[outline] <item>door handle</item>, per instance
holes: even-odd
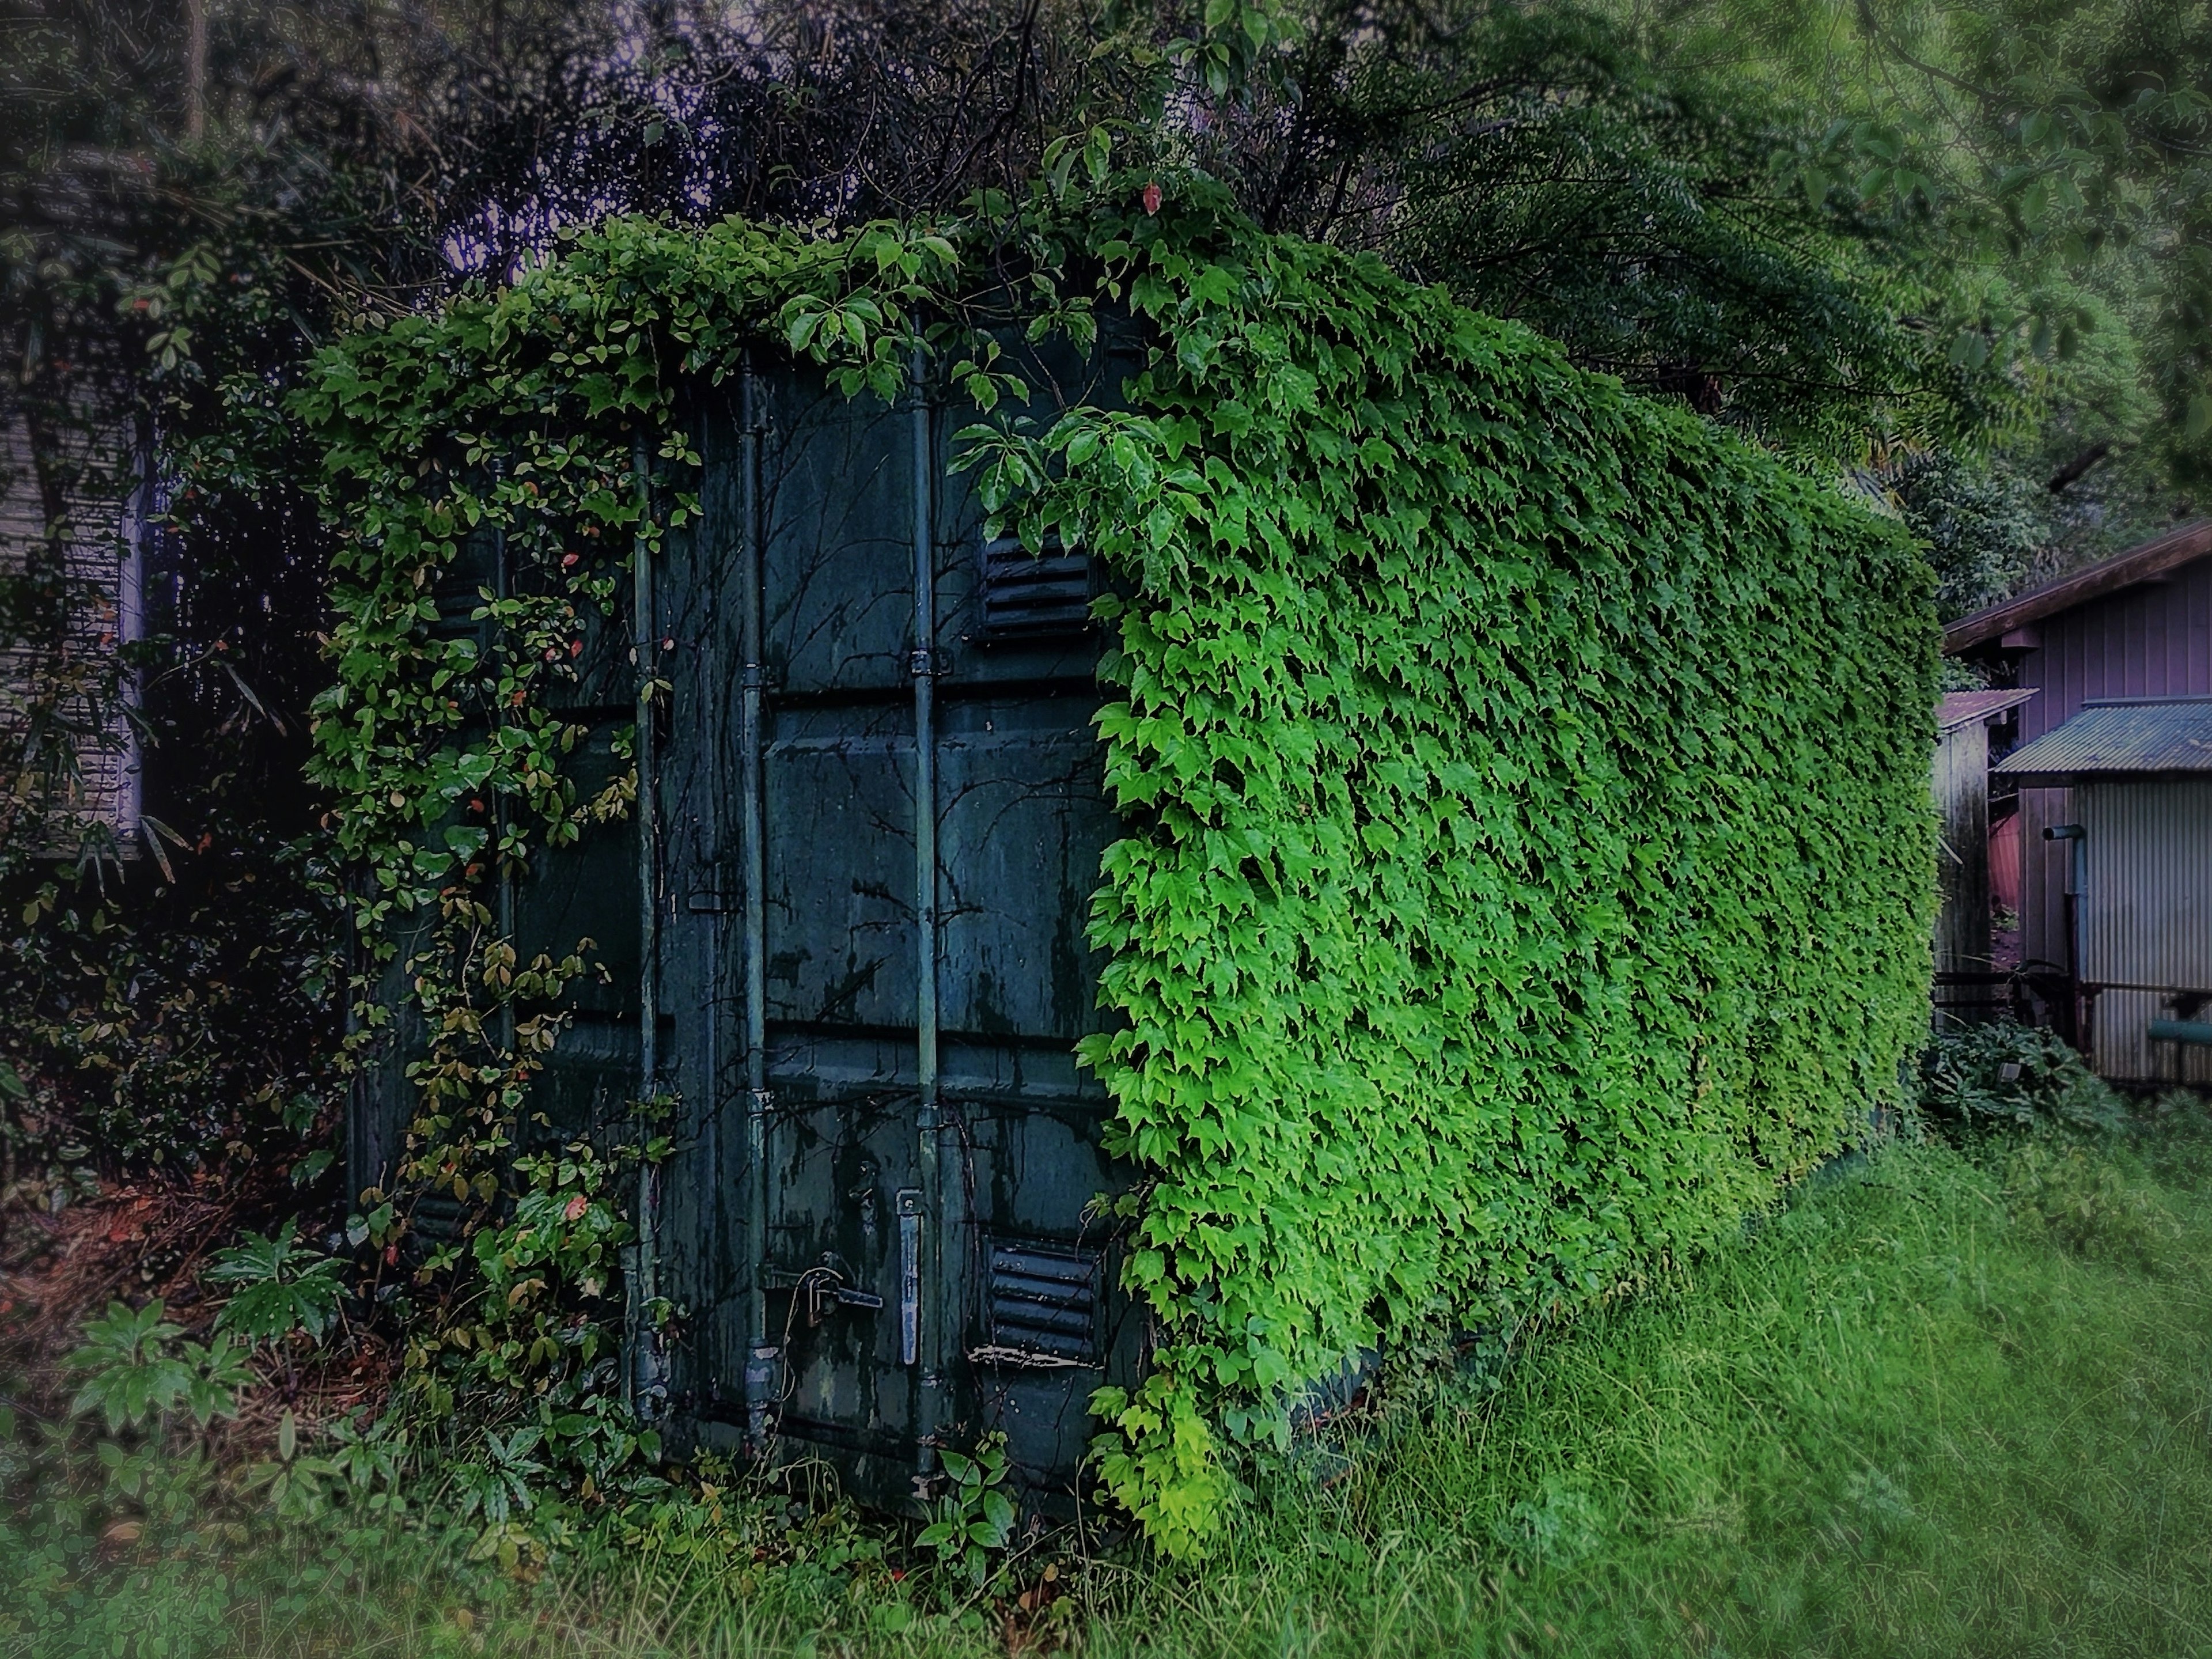
[[[920,1314],[921,1263],[922,1192],[918,1188],[902,1188],[896,1194],[900,1242],[900,1323],[901,1364],[910,1367],[918,1364],[920,1354]]]
[[[882,1297],[854,1288],[848,1280],[842,1264],[826,1253],[823,1261],[799,1272],[771,1267],[762,1272],[763,1288],[772,1291],[789,1291],[804,1298],[809,1327],[820,1326],[835,1304],[877,1312],[884,1306]]]

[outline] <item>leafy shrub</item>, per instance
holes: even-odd
[[[985,1583],[994,1556],[1006,1548],[1014,1527],[1015,1510],[1003,1487],[1012,1470],[1005,1454],[1005,1435],[997,1433],[985,1436],[970,1454],[945,1449],[940,1452],[940,1461],[948,1480],[946,1491],[931,1504],[931,1520],[917,1537],[919,1546],[934,1551],[941,1565],[957,1572],[969,1585],[979,1588]]]
[[[1090,1406],[1107,1430],[1094,1439],[1091,1451],[1100,1481],[1109,1496],[1139,1521],[1150,1538],[1170,1555],[1180,1558],[1200,1554],[1220,1529],[1239,1488],[1222,1468],[1219,1444],[1189,1385],[1164,1369],[1149,1375],[1133,1393],[1109,1386],[1094,1395]]]
[[[1922,1052],[1917,1101],[1920,1110],[1932,1124],[1960,1133],[2002,1127],[2064,1127],[2095,1131],[2117,1127],[2124,1117],[2119,1097],[2051,1030],[2001,1020],[1964,1027],[1936,1036]]]
[[[238,1392],[254,1380],[243,1352],[227,1334],[218,1334],[209,1345],[179,1341],[183,1330],[167,1321],[164,1303],[157,1297],[136,1311],[119,1300],[86,1327],[83,1344],[69,1358],[69,1367],[84,1378],[71,1406],[73,1416],[98,1412],[111,1434],[149,1425],[157,1427],[172,1413],[182,1409],[203,1429],[216,1418],[236,1415]]]
[[[237,1333],[252,1341],[276,1341],[300,1331],[318,1341],[338,1318],[343,1264],[296,1240],[297,1220],[287,1218],[274,1238],[247,1231],[241,1243],[218,1252],[201,1276],[209,1282],[237,1285],[216,1318],[216,1330]]]
[[[2008,1149],[2003,1165],[2004,1193],[2012,1212],[2043,1228],[2066,1248],[2081,1255],[2106,1257],[2141,1267],[2155,1267],[2161,1247],[2178,1236],[2180,1224],[2143,1182],[2130,1180],[2111,1158],[2092,1147],[2037,1138]]]

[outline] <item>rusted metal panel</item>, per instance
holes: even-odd
[[[2212,1001],[2212,778],[2179,781],[2099,781],[2081,786],[2074,793],[2085,836],[2087,879],[2081,906],[2083,981],[2095,990],[2092,1021],[2094,1064],[2101,1075],[2118,1080],[2212,1084],[2212,1048],[2152,1040],[2148,1028],[2153,1019],[2195,1019]]]

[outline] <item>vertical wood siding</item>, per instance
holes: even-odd
[[[1932,772],[1932,787],[1942,824],[1937,856],[1941,904],[1935,944],[1936,972],[1986,972],[1990,961],[1990,895],[1988,861],[1988,730],[1985,721],[1975,718],[1940,734]]]

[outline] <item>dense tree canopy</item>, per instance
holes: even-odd
[[[1991,362],[2033,393],[2014,416],[1968,448],[1996,452],[1974,488],[2008,495],[2034,548],[1998,585],[1954,582],[1953,603],[1997,598],[2005,586],[2051,574],[2194,509],[2212,472],[2212,11],[2193,0],[2000,0],[1960,7],[1913,0],[1692,0],[1637,16],[1640,49],[1655,64],[1765,84],[1826,125],[1799,174],[1808,193],[1853,198],[1907,241],[1978,288],[1983,304],[1948,348],[1960,362]],[[1942,517],[1942,503],[1919,486],[1934,474],[1920,461],[1905,477],[1907,497]]]
[[[688,1],[467,0],[291,8],[246,0],[0,0],[0,426],[26,433],[50,517],[64,509],[66,463],[102,436],[111,486],[150,461],[167,520],[155,638],[139,651],[152,811],[196,849],[157,884],[169,903],[234,915],[245,872],[288,917],[301,910],[319,806],[300,783],[303,708],[319,679],[327,544],[302,489],[309,457],[282,408],[308,353],[340,330],[506,276],[572,228],[617,211],[700,223],[729,213],[823,227],[948,212],[1072,162],[1071,136],[1106,129],[1121,158],[1212,173],[1262,225],[1361,250],[1561,339],[1572,356],[1887,498],[1927,541],[1953,613],[2118,545],[2187,510],[2212,471],[2212,24],[2202,0],[779,0],[745,8]],[[53,641],[68,595],[12,576],[0,597],[12,643]],[[77,973],[31,937],[11,959],[50,964],[9,994],[27,1006]],[[251,1044],[273,1054],[326,1018],[301,1008]],[[36,768],[20,744],[9,765],[14,798]]]

